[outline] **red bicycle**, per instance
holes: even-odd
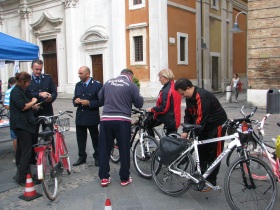
[[[34,145],[34,149],[37,154],[37,169],[38,179],[42,180],[42,184],[44,192],[48,199],[52,201],[56,199],[58,191],[58,182],[57,177],[61,175],[65,169],[68,174],[71,174],[71,167],[69,155],[66,145],[65,140],[63,133],[69,130],[70,126],[69,118],[60,119],[60,116],[67,114],[71,117],[70,113],[74,113],[71,111],[60,111],[59,114],[51,116],[39,116],[37,119],[37,123],[45,122],[48,125],[53,125],[53,130],[49,129],[50,126],[42,132],[37,135],[40,139],[38,144]],[[54,138],[55,140],[55,144],[53,144]]]

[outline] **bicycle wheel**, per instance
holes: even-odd
[[[227,156],[226,161],[227,166],[231,166],[229,165],[236,159],[243,155],[244,154],[242,154],[238,152],[237,151],[237,155],[236,155],[232,153],[236,151],[235,147],[234,149],[229,152]],[[256,136],[253,135],[253,139],[249,140],[247,144],[247,150],[253,152],[257,147],[257,141],[255,139]]]
[[[152,160],[151,166],[152,170],[152,175],[153,179],[158,187],[163,193],[173,197],[181,195],[187,191],[188,191],[190,187],[191,182],[192,181],[185,178],[175,174],[171,172],[168,168],[169,166],[160,163],[157,159],[157,150],[155,154],[153,155]],[[188,153],[183,157],[181,158],[177,165],[176,170],[181,171],[187,172],[191,174],[193,174],[195,170],[195,166],[194,161],[190,153]]]
[[[42,158],[43,170],[43,175],[42,184],[44,192],[48,199],[52,201],[56,199],[58,191],[58,182],[57,177],[54,177],[53,174],[55,162],[52,152],[48,149],[47,150],[46,149]]]
[[[112,162],[117,164],[120,160],[119,151],[116,139],[115,138],[114,142],[110,157],[110,158]],[[135,137],[138,130],[139,130],[139,126],[132,125],[131,130],[131,145]],[[131,146],[132,148],[132,145]]]
[[[151,167],[151,160],[154,153],[158,147],[159,144],[157,140],[154,138],[150,136],[144,136],[143,138],[143,142],[141,143],[140,139],[137,140],[134,146],[133,153],[133,159],[134,165],[137,171],[141,177],[148,179],[152,178]]]
[[[110,157],[111,161],[116,164],[120,161],[119,151],[116,139],[115,138],[114,142]]]
[[[65,143],[64,136],[62,136],[60,137],[61,141],[60,156],[62,157],[62,161],[63,167],[66,171],[69,176],[71,173],[71,166],[70,159],[69,155],[68,150]]]
[[[248,160],[245,159],[245,157],[241,157],[233,162],[226,172],[224,185],[225,189],[225,195],[227,200],[229,204],[232,209],[272,209],[275,204],[275,200],[277,196],[277,189],[276,182],[274,178],[271,170],[268,165],[258,158],[252,157]],[[266,174],[268,175],[268,179],[264,180],[257,180],[253,179],[252,174],[257,174],[261,175]]]

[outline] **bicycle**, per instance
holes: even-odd
[[[275,151],[275,147],[265,142],[263,137],[265,136],[264,127],[264,125],[267,119],[270,115],[269,113],[265,115],[261,121],[257,123],[258,127],[257,129],[259,133],[258,143],[260,147],[256,149],[258,150],[251,153],[251,156],[256,157],[262,160],[268,164],[271,168],[278,182],[280,181],[280,164],[279,159],[276,155]],[[253,178],[259,180],[264,180],[268,179],[267,174],[253,174]],[[273,138],[270,140],[275,143],[273,144],[275,145],[277,139]],[[276,124],[280,127],[280,122]]]
[[[42,184],[44,192],[48,199],[52,201],[56,199],[58,191],[58,178],[63,172],[63,170],[66,170],[67,174],[71,174],[71,167],[69,155],[67,147],[66,148],[65,138],[63,134],[64,132],[69,130],[70,126],[69,118],[60,119],[60,116],[67,114],[71,117],[70,113],[74,113],[71,111],[60,111],[59,114],[51,116],[39,116],[37,119],[37,123],[43,121],[49,125],[53,124],[53,130],[48,129],[48,128],[38,134],[38,136],[40,139],[38,144],[33,145],[34,149],[37,154],[37,169],[38,179],[42,180]],[[55,148],[53,148],[53,137],[55,134]]]
[[[275,204],[275,200],[277,196],[277,188],[273,173],[268,165],[260,159],[250,156],[246,148],[248,138],[250,134],[249,132],[243,132],[239,129],[238,132],[228,136],[209,139],[199,141],[195,133],[196,130],[200,129],[201,125],[183,124],[181,125],[192,134],[193,139],[176,139],[183,144],[181,145],[182,149],[178,151],[176,157],[167,164],[161,161],[161,156],[159,156],[162,144],[152,158],[152,177],[159,189],[165,194],[172,196],[178,196],[186,192],[191,187],[197,191],[201,191],[204,187],[206,185],[214,190],[221,190],[221,186],[214,186],[205,179],[213,172],[214,169],[230,151],[233,147],[240,148],[243,152],[244,155],[234,161],[227,170],[224,181],[226,199],[232,209],[256,208],[263,209],[272,209]],[[232,140],[227,147],[208,168],[202,175],[201,171],[198,150],[198,145],[221,141],[224,140]],[[262,181],[253,179],[252,174],[266,173],[268,178],[269,179]],[[223,126],[231,126],[229,119]],[[195,163],[192,154],[194,152],[196,162]],[[161,144],[163,143],[162,139],[160,143]]]
[[[4,106],[4,101],[2,100],[0,100],[0,120],[2,120],[2,118],[7,119],[9,119],[9,110],[7,110]]]
[[[148,179],[152,178],[150,163],[151,158],[153,154],[158,146],[158,140],[155,138],[147,134],[147,129],[144,122],[148,114],[145,109],[132,109],[132,114],[138,114],[138,118],[131,126],[131,135],[130,146],[133,156],[133,162],[136,170],[141,177]],[[118,163],[120,160],[119,156],[119,152],[117,142],[114,142],[114,146],[113,146],[110,158],[114,163]],[[162,136],[159,131],[153,128],[154,132],[159,140]],[[177,133],[171,133],[167,135],[176,137],[180,135]]]
[[[250,129],[252,133],[252,134],[248,140],[247,145],[247,150],[252,151],[253,151],[257,148],[258,142],[259,137],[255,130],[255,127],[257,127],[252,125],[257,123],[257,121],[250,118],[253,117],[257,110],[257,107],[255,107],[253,111],[249,114],[247,116],[244,112],[244,107],[243,105],[240,111],[240,112],[243,116],[243,118],[233,119],[228,122],[232,125],[227,128],[227,133],[230,135],[238,131],[237,130],[240,126],[246,126],[243,128]],[[231,158],[234,157],[234,158],[236,157],[232,155],[233,151],[237,151],[238,156],[239,158],[242,154],[241,155],[242,150],[238,149],[236,150],[235,146],[234,148],[232,148],[228,155],[226,159],[226,163],[228,167],[232,161]]]

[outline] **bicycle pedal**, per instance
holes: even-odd
[[[222,192],[220,191],[222,190],[220,186],[213,186],[213,190],[218,191]]]

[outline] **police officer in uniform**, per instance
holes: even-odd
[[[35,118],[39,116],[51,116],[55,113],[53,113],[53,108],[52,103],[56,100],[57,96],[57,88],[54,83],[50,75],[46,74],[42,74],[43,65],[43,61],[38,59],[39,60],[33,60],[31,66],[32,71],[31,82],[26,91],[30,98],[34,98],[33,97],[37,98],[37,103],[38,103],[42,102],[39,109],[33,111]],[[37,124],[36,127],[35,137],[33,143],[35,145],[38,141],[38,131],[39,133],[40,124]],[[36,164],[35,159],[36,158],[34,158],[36,154],[34,152],[33,156],[32,160],[31,160],[33,164]],[[47,125],[43,123],[42,122],[42,127],[43,131],[45,129]]]
[[[95,159],[95,166],[99,166],[98,155],[98,143],[99,135],[98,126],[100,122],[99,108],[102,104],[99,102],[98,93],[102,87],[102,84],[90,77],[90,70],[88,66],[83,66],[79,68],[78,74],[81,81],[76,84],[74,93],[73,102],[74,107],[77,107],[75,124],[76,122],[76,133],[78,148],[78,153],[79,159],[72,166],[78,166],[86,163],[87,153],[86,154],[87,135],[87,131],[89,131],[91,137],[92,143],[94,150],[93,158]]]

